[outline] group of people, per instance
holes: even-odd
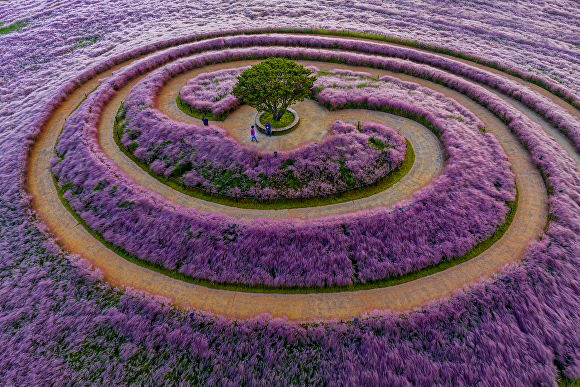
[[[272,136],[272,131],[271,124],[268,122],[267,122],[264,127],[265,127],[266,135],[268,136]],[[250,134],[251,132],[251,139],[252,143],[254,141],[258,142],[258,141],[255,135],[255,128],[253,124],[251,127]]]
[[[265,125],[266,135],[268,136],[272,136],[272,130],[271,125],[268,121]],[[252,143],[254,141],[258,142],[258,141],[255,135],[255,128],[253,124],[250,131],[251,135],[251,139]],[[203,114],[202,121],[204,126],[209,126],[209,122],[208,118],[204,115]]]

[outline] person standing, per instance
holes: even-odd
[[[257,143],[258,141],[255,135],[255,130],[253,124],[251,127],[251,134],[252,138],[251,140],[253,143],[254,139]]]
[[[209,121],[205,115],[203,115],[202,119],[204,126],[208,126],[209,125]]]
[[[272,132],[271,125],[268,121],[265,125],[266,133],[267,136],[272,136]]]

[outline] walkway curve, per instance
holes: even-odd
[[[322,130],[318,130],[317,137],[300,136],[299,129],[285,136],[286,140],[275,138],[271,144],[279,145],[288,144],[293,148],[305,142],[322,140],[335,120],[341,120],[346,122],[375,121],[394,128],[402,133],[413,146],[415,153],[415,163],[409,172],[398,182],[390,188],[371,196],[346,202],[323,206],[273,210],[248,209],[229,206],[199,199],[185,194],[170,188],[146,172],[119,149],[114,139],[114,120],[119,107],[130,91],[146,74],[124,86],[104,109],[98,127],[99,142],[103,151],[122,171],[133,179],[140,185],[172,202],[186,208],[195,208],[201,211],[221,214],[237,218],[255,219],[260,218],[280,219],[287,218],[303,219],[314,218],[350,213],[382,206],[388,207],[410,196],[417,190],[428,184],[432,179],[440,173],[444,165],[443,147],[433,132],[413,120],[382,112],[366,110],[352,110],[330,111],[313,101],[305,101],[299,104],[302,120],[319,123]],[[252,123],[257,111],[245,105],[233,113],[224,121],[223,126],[230,134],[245,145],[251,145],[241,133],[247,134],[247,129]],[[164,104],[160,106],[163,113],[170,112],[169,116],[173,117],[178,111],[182,114],[175,120],[199,123],[200,121],[181,112],[175,104],[176,91],[172,88],[163,88],[159,98]],[[184,81],[203,71],[227,68],[222,64],[208,66],[188,72],[178,78]],[[224,63],[230,67],[246,65],[248,61]],[[262,145],[270,139],[258,133]],[[306,129],[302,126],[300,130]]]
[[[197,309],[237,318],[247,318],[267,313],[275,317],[285,317],[296,321],[348,319],[379,308],[403,311],[423,306],[427,302],[450,296],[458,289],[488,276],[507,263],[518,261],[526,249],[528,241],[541,233],[547,217],[546,192],[544,184],[528,154],[505,126],[490,113],[462,95],[425,81],[395,74],[401,78],[423,84],[451,96],[476,113],[501,142],[512,164],[520,192],[519,208],[512,225],[501,240],[476,258],[442,272],[415,281],[392,287],[352,292],[304,294],[275,294],[245,293],[210,289],[172,279],[130,263],[106,248],[81,227],[75,227],[78,223],[59,201],[50,173],[49,164],[54,144],[65,119],[86,93],[94,88],[98,83],[96,79],[89,81],[74,92],[57,110],[46,126],[34,148],[30,158],[28,174],[29,190],[33,197],[33,203],[37,213],[69,251],[84,256],[103,272],[105,279],[116,285],[136,288],[171,299],[178,306],[185,309]]]

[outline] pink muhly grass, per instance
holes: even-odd
[[[299,223],[293,220],[240,222],[217,214],[209,217],[194,210],[185,210],[147,193],[127,181],[115,167],[102,158],[94,137],[100,109],[113,94],[107,86],[91,95],[87,104],[82,106],[67,121],[57,149],[64,160],[52,168],[61,185],[73,183],[71,206],[85,217],[88,224],[103,235],[105,239],[139,258],[191,276],[217,282],[279,286],[329,286],[371,281],[389,276],[405,274],[462,254],[490,235],[506,216],[505,201],[514,199],[514,182],[506,157],[494,137],[480,132],[482,125],[477,118],[456,103],[435,92],[408,83],[389,80],[385,95],[374,96],[375,88],[357,88],[357,94],[342,88],[344,95],[336,96],[354,104],[365,102],[375,108],[386,108],[409,112],[430,122],[439,133],[449,160],[442,175],[408,200],[391,208]],[[182,71],[192,65],[227,59],[227,51],[179,62],[147,76],[134,91],[148,87],[149,92],[135,93],[127,101],[128,106],[148,106],[157,91],[172,73]],[[168,121],[155,109],[145,109],[140,114],[147,120]],[[131,77],[120,74],[109,83],[118,87]],[[156,137],[156,144],[163,144],[170,137]],[[95,190],[95,181],[103,181],[104,189]],[[162,162],[151,166],[164,174]],[[125,187],[129,189],[116,194],[113,187]],[[450,117],[457,115],[466,117],[465,123]],[[217,138],[226,143],[225,134],[218,131]],[[87,138],[82,144],[78,140],[80,132]],[[236,55],[243,59],[243,53],[238,51]],[[170,158],[180,153],[167,153]]]
[[[67,256],[36,229],[43,224],[33,221],[26,197],[20,199],[27,146],[12,128],[22,129],[21,136],[35,138],[53,110],[79,84],[127,59],[197,39],[203,35],[170,38],[111,57],[86,71],[53,95],[50,89],[36,99],[45,109],[13,115],[14,105],[21,109],[23,96],[35,102],[27,93],[45,86],[47,77],[35,70],[18,71],[18,66],[29,66],[27,55],[41,57],[38,66],[66,80],[79,69],[54,54],[53,44],[66,53],[75,43],[74,35],[94,25],[91,17],[115,27],[147,16],[138,9],[129,13],[107,9],[108,4],[79,2],[48,9],[39,5],[14,3],[3,11],[6,21],[34,13],[33,25],[20,33],[3,37],[4,63],[3,136],[0,145],[6,162],[1,165],[0,207],[3,211],[0,232],[0,348],[4,351],[0,380],[9,385],[67,385],[83,383],[105,385],[152,384],[152,369],[156,380],[174,381],[195,380],[202,384],[260,384],[266,379],[270,385],[328,385],[343,383],[366,385],[465,386],[480,384],[513,386],[552,385],[559,370],[572,379],[580,375],[578,316],[580,305],[578,294],[580,226],[577,165],[538,126],[486,91],[449,75],[409,64],[399,68],[425,76],[431,76],[471,96],[508,121],[546,176],[552,191],[549,204],[552,218],[541,241],[533,242],[520,265],[503,271],[501,276],[409,315],[374,314],[356,324],[294,324],[264,317],[248,321],[232,321],[210,315],[178,313],[163,300],[154,300],[132,292],[121,294],[110,290],[105,283],[91,279],[84,268],[75,266],[86,260]],[[355,20],[361,29],[380,29],[399,36],[424,36],[457,52],[470,50],[516,72],[531,63],[547,64],[549,70],[573,79],[578,56],[570,44],[577,38],[577,11],[567,3],[472,3],[461,9],[423,3],[425,12],[418,16],[414,2],[390,7],[372,1],[342,5],[321,3],[292,11],[303,20],[349,29],[353,7],[362,15]],[[451,60],[409,49],[383,45],[383,50],[469,77],[481,71]],[[532,90],[524,104],[533,104],[556,120],[568,118],[550,102],[540,103],[542,97]],[[212,3],[207,9],[224,14],[219,34],[238,28],[228,20],[240,8]],[[146,18],[150,30],[182,15],[187,19],[194,16],[183,11],[158,14],[163,3],[155,3],[157,19]],[[244,11],[263,25],[264,5],[244,4]],[[523,74],[547,82],[549,87],[579,100],[570,89],[542,76]],[[85,63],[93,63],[104,48],[98,47],[86,54]],[[481,81],[493,87],[494,80],[507,81],[505,77],[483,74]],[[362,45],[359,41],[348,40],[340,47],[353,50]],[[254,45],[242,35],[239,44]],[[312,39],[309,44],[322,46],[320,39]],[[54,39],[56,30],[66,39]],[[497,40],[497,48],[488,49]]]

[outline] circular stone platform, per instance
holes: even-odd
[[[295,110],[290,108],[285,109],[290,112],[294,115],[294,121],[289,125],[285,127],[276,129],[272,128],[272,135],[276,136],[279,135],[287,134],[298,126],[300,118],[298,114]],[[256,115],[255,124],[258,130],[265,135],[266,131],[265,127],[260,121],[261,116],[266,112],[261,112]]]

